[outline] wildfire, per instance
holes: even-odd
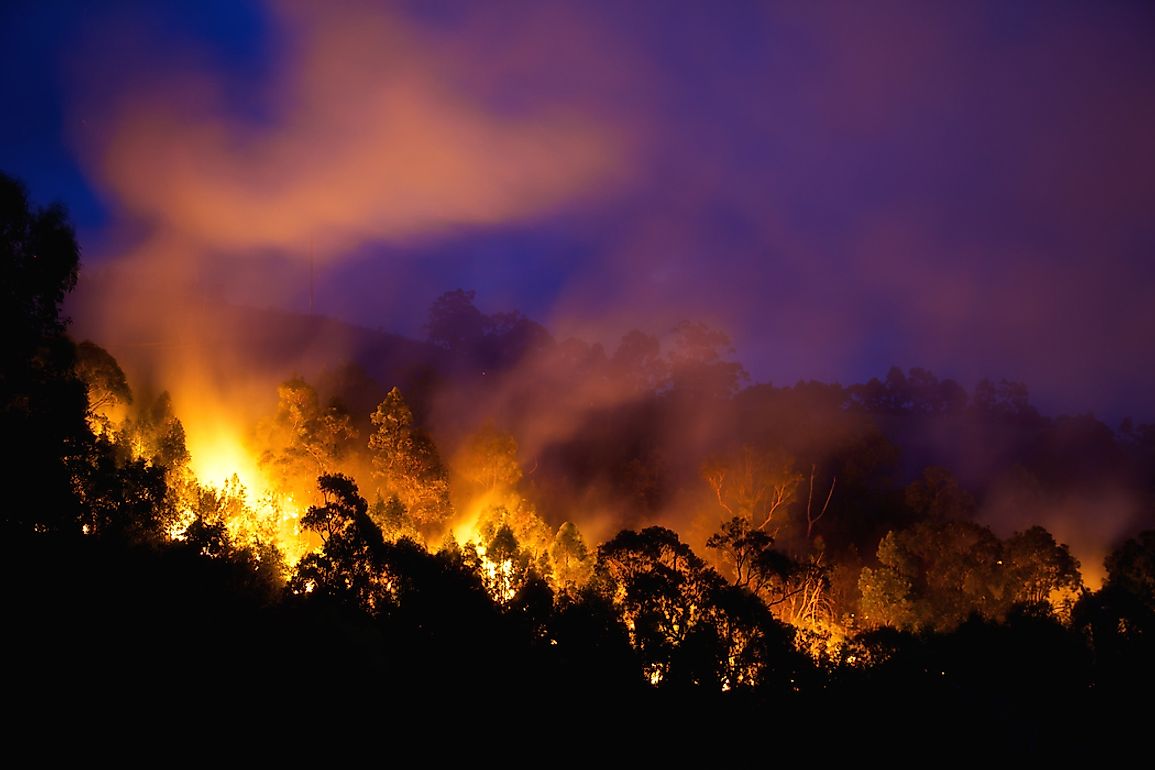
[[[482,538],[479,528],[479,522],[482,510],[482,505],[476,504],[458,521],[451,525],[449,533],[458,544],[464,546],[471,543],[477,546],[482,546]]]
[[[280,492],[248,448],[240,432],[228,420],[218,417],[191,422],[187,440],[190,457],[189,468],[201,485],[214,491],[221,500],[221,513],[230,537],[241,544],[272,543],[281,553],[287,566],[292,567],[305,555],[316,548],[317,543],[298,525],[302,510],[292,495]],[[190,510],[186,515],[185,528],[191,520]]]
[[[495,504],[489,495],[484,495],[468,506],[466,512],[450,529],[450,535],[460,546],[472,548],[479,560],[482,577],[493,598],[500,602],[507,602],[513,599],[516,594],[516,590],[513,559],[506,558],[494,561],[489,555],[481,528],[482,515]]]
[[[241,437],[232,425],[218,419],[188,423],[188,446],[190,453],[190,468],[202,483],[221,489],[235,476],[249,489],[256,489],[263,486],[263,476],[259,465],[245,448]]]

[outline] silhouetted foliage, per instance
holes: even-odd
[[[741,364],[726,358],[734,352],[728,334],[699,322],[683,321],[674,330],[673,343],[667,355],[670,386],[674,393],[685,398],[726,399],[736,394],[743,383],[749,380],[749,375]]]
[[[553,347],[554,341],[544,327],[528,318],[518,311],[504,312],[486,316],[474,305],[475,291],[458,289],[444,293],[436,299],[430,309],[425,331],[429,342],[462,358],[465,362],[481,368],[512,366],[533,353]]]
[[[125,375],[115,358],[103,348],[90,341],[83,341],[77,345],[77,374],[85,383],[88,393],[88,408],[87,412],[90,422],[94,421],[103,416],[104,411],[120,404],[131,404],[132,394]]]
[[[301,527],[319,533],[322,543],[320,551],[307,554],[298,564],[287,588],[292,594],[343,606],[358,607],[371,612],[377,610],[390,600],[389,584],[384,572],[384,540],[379,529],[368,516],[368,505],[360,495],[354,480],[340,474],[321,475],[317,484],[324,498],[324,505],[311,507],[301,519]]]
[[[63,207],[34,208],[22,183],[0,173],[0,326],[3,330],[3,342],[0,346],[0,433],[11,448],[0,468],[0,485],[5,491],[3,524],[22,530],[55,531],[78,528],[78,502],[72,480],[74,466],[85,463],[93,441],[86,419],[88,404],[85,383],[75,374],[76,348],[66,336],[66,321],[59,314],[64,297],[76,284],[80,251]]]

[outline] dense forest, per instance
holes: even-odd
[[[361,357],[315,372],[283,371],[263,413],[236,427],[244,446],[223,460],[198,456],[193,416],[155,375],[139,383],[100,340],[75,339],[61,308],[80,274],[80,249],[63,210],[36,207],[19,181],[0,176],[5,341],[0,376],[0,422],[8,448],[2,468],[8,700],[18,715],[8,734],[48,742],[59,732],[85,745],[172,743],[196,748],[237,734],[267,753],[384,747],[410,739],[432,752],[539,762],[570,748],[634,753],[639,758],[704,751],[715,758],[873,756],[1063,756],[1123,747],[1147,720],[1155,654],[1155,426],[1039,413],[1022,383],[982,381],[970,388],[915,367],[863,383],[751,384],[723,332],[690,320],[666,334],[631,331],[611,352],[578,339],[559,340],[520,312],[482,314],[471,291],[449,290],[430,307],[425,341],[411,343],[405,365]]]

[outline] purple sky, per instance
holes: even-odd
[[[1155,9],[1145,2],[422,2],[404,3],[84,2],[13,0],[0,9],[0,169],[24,179],[37,201],[62,200],[73,213],[89,268],[125,260],[220,288],[232,300],[305,310],[309,255],[317,262],[316,311],[416,336],[431,301],[446,289],[474,288],[485,312],[518,308],[555,331],[613,344],[630,327],[661,333],[686,316],[726,329],[755,380],[786,384],[813,378],[848,383],[884,375],[889,366],[921,366],[970,386],[982,376],[1024,381],[1043,410],[1155,420]]]

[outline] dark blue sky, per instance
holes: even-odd
[[[110,266],[212,286],[234,300],[305,310],[309,256],[318,264],[317,310],[365,325],[416,334],[431,301],[445,289],[475,288],[483,311],[520,309],[556,331],[612,343],[632,326],[659,333],[686,316],[729,330],[754,379],[784,384],[811,378],[849,382],[884,374],[889,365],[922,366],[971,386],[981,376],[1025,381],[1044,410],[1155,419],[1155,69],[1155,11],[1143,2],[581,2],[405,3],[85,2],[14,0],[0,9],[0,169],[24,179],[36,201],[64,201],[77,223],[88,268]]]

